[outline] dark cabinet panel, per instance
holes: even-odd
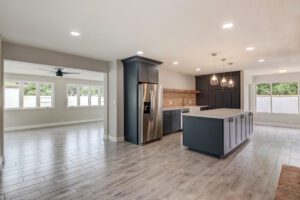
[[[148,70],[148,83],[158,83],[159,81],[159,68],[157,67],[149,67]]]
[[[172,132],[176,132],[180,130],[181,130],[181,110],[174,110],[173,112],[172,110],[172,115],[171,120],[172,118]]]
[[[204,91],[208,90],[209,86],[209,80],[208,76],[203,76],[202,78],[196,79],[196,90],[199,91]]]
[[[181,110],[168,110],[163,112],[163,133],[166,134],[180,131],[181,129]]]
[[[164,111],[163,114],[163,133],[170,133],[172,128],[171,125],[171,113],[172,115],[171,111]]]
[[[240,102],[240,72],[239,71],[235,72],[232,72],[224,73],[225,78],[229,81],[230,75],[235,83],[235,87],[233,89],[227,88],[222,88],[219,84],[215,86],[210,85],[210,79],[212,75],[204,75],[196,76],[196,89],[201,93],[196,96],[197,100],[197,105],[209,105],[211,109],[218,108],[240,108],[241,103]],[[223,73],[219,74],[216,74],[216,75],[220,82],[222,77],[223,77]]]
[[[139,64],[139,82],[143,83],[147,83],[148,79],[148,70],[149,66],[143,64]]]

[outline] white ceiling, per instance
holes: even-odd
[[[159,60],[164,62],[163,67],[190,74],[196,74],[195,68],[200,67],[204,73],[222,70],[220,59],[224,57],[235,63],[233,70],[245,69],[276,73],[279,68],[287,68],[291,72],[300,70],[300,0],[294,0],[153,0],[52,0],[48,1],[34,0],[0,0],[0,32],[5,40],[38,47],[106,60],[121,59],[131,56],[139,50],[144,51],[144,56]],[[208,54],[213,51],[218,51],[218,68],[212,69],[212,60]],[[222,30],[221,25],[227,22],[233,22],[235,26],[230,30]],[[69,36],[69,31],[79,31],[82,35],[77,38]],[[255,50],[251,52],[244,51],[247,46],[254,46]],[[266,59],[264,63],[258,63],[257,60],[262,58]],[[176,67],[172,64],[175,60],[180,63]]]
[[[42,70],[55,70],[60,66],[54,66],[37,64],[22,62],[6,60],[4,62],[4,72],[7,73],[17,74],[28,75],[43,76],[52,77],[56,77],[56,74],[52,72],[44,71]],[[100,81],[104,81],[104,74],[99,72],[90,71],[71,68],[63,68],[68,72],[75,72],[80,74],[72,74],[64,75],[63,78],[77,79],[86,80]]]

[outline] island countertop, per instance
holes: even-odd
[[[219,108],[221,109],[216,109],[196,112],[192,112],[183,114],[184,116],[199,117],[209,118],[220,119],[224,119],[236,116],[244,113],[247,112],[242,109],[237,109]]]

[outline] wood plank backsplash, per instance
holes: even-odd
[[[169,89],[165,88],[163,91],[163,106],[166,107],[170,107],[189,106],[195,106],[196,104],[196,93],[198,93],[194,90],[189,90],[173,89]]]

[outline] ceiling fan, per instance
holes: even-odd
[[[54,70],[40,69],[39,70],[51,72],[56,74],[56,76],[61,77],[65,76],[63,75],[72,74],[81,74],[77,72],[72,72],[66,71],[69,69],[66,69],[58,67],[59,68],[57,68]]]

